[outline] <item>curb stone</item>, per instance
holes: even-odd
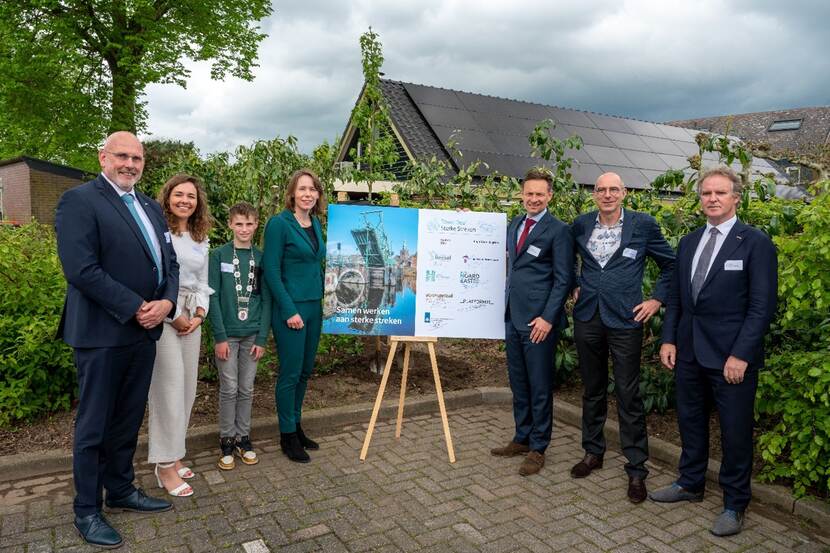
[[[32,452],[0,457],[0,482],[30,478],[53,473],[72,471],[72,451],[52,450],[43,452]],[[786,487],[752,481],[752,498],[790,513],[803,517],[823,528],[830,527],[830,504],[813,498],[795,499]],[[313,431],[325,431],[346,426],[367,423],[373,407],[373,401],[357,404],[313,410],[303,417],[304,426]],[[480,387],[444,393],[446,409],[453,410],[484,404],[509,404],[512,400],[511,389],[504,387]],[[217,428],[213,425],[190,428],[186,446],[191,450],[218,447]],[[681,448],[663,440],[649,437],[649,457],[675,467],[679,461]],[[406,400],[404,415],[411,416],[430,414],[438,411],[437,395],[432,394]],[[554,398],[554,418],[562,423],[581,428],[581,407]],[[252,420],[252,433],[259,436],[278,435],[276,417],[260,417]],[[620,446],[618,422],[609,418],[605,423],[606,439],[610,445]],[[378,416],[379,420],[396,417],[398,399],[390,399],[383,401]],[[721,463],[710,459],[707,471],[707,479],[716,484]],[[135,457],[145,456],[147,451],[147,436],[140,436]]]

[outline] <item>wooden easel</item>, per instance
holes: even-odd
[[[400,396],[397,417],[395,438],[399,439],[401,434],[402,422],[409,364],[410,348],[412,342],[427,343],[443,427],[450,463],[455,463],[455,457],[438,369],[434,345],[437,341],[437,337],[390,336],[390,349],[369,424],[360,455],[360,461],[365,460],[380,408],[391,368],[399,341],[405,343],[403,369],[400,390]]]

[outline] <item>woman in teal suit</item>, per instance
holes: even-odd
[[[281,213],[270,218],[266,226],[263,261],[264,277],[273,295],[272,328],[276,342],[280,368],[275,393],[281,438],[280,443],[283,453],[292,461],[306,463],[311,459],[305,450],[319,450],[319,445],[305,435],[300,425],[302,406],[308,379],[312,372],[321,331],[322,318],[323,276],[322,262],[325,254],[320,225],[317,215],[325,209],[324,191],[318,177],[309,169],[300,169],[291,176],[285,195],[285,208]]]

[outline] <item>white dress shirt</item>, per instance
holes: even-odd
[[[710,228],[717,228],[718,232],[715,244],[706,274],[707,275],[724,242],[725,238],[738,220],[735,214],[730,219],[716,226],[712,225],[707,222],[706,227],[698,244],[694,255],[691,270],[691,280],[694,276],[699,259],[704,248],[710,237]]]
[[[161,249],[155,228],[148,217],[141,202],[136,195],[134,188],[129,192],[126,192],[119,187],[107,178],[105,174],[101,173],[102,177],[112,186],[120,198],[127,194],[133,195],[135,208],[146,229],[160,264],[159,270],[163,272],[163,259]]]
[[[516,242],[516,246],[518,243],[524,230],[524,228],[527,224],[527,219],[533,219],[535,222],[534,226],[529,230],[526,240],[529,239],[532,233],[535,226],[544,216],[547,211],[546,208],[539,213],[533,216],[526,216],[519,228],[517,233]]]

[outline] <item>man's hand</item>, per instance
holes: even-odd
[[[727,383],[734,384],[741,383],[744,379],[744,375],[748,365],[748,362],[730,355],[727,360],[724,366],[724,377]]]
[[[527,324],[531,327],[530,338],[532,343],[539,343],[544,341],[552,328],[552,324],[539,317],[537,317]]]
[[[637,322],[646,323],[660,308],[662,304],[659,300],[653,299],[649,299],[639,304],[632,309],[635,314],[634,320]]]
[[[216,358],[223,361],[227,361],[229,357],[229,345],[227,341],[215,343],[214,351]]]
[[[572,297],[574,302],[577,302],[579,297],[580,291],[580,287],[576,287],[572,292]]]
[[[668,369],[673,370],[675,366],[676,360],[676,346],[673,344],[665,343],[661,345],[660,352],[660,359],[662,364]]]
[[[251,349],[250,353],[254,360],[259,361],[263,356],[265,352],[265,348],[261,346],[254,345]]]
[[[286,320],[287,327],[297,330],[302,329],[304,325],[304,322],[299,314],[296,314]]]
[[[169,300],[163,299],[143,303],[136,315],[136,319],[141,326],[146,329],[152,329],[160,324],[173,308],[173,303]]]

